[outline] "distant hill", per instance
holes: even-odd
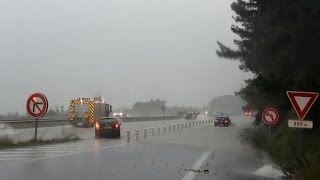
[[[209,103],[209,106],[211,111],[222,112],[242,112],[242,106],[244,106],[246,104],[240,97],[232,95],[223,95],[225,96],[221,96],[213,98]]]

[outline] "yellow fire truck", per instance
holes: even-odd
[[[105,103],[103,99],[102,99],[100,95],[99,97],[95,97],[94,99],[86,98],[77,98],[73,100],[70,101],[69,112],[68,119],[70,124],[77,126],[82,125],[80,126],[87,127],[94,127],[96,120],[100,118],[101,117],[109,117],[109,115],[112,111],[112,106],[109,104]]]

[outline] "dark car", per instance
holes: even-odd
[[[188,120],[192,119],[193,114],[189,113],[188,113],[186,114],[185,115],[185,119]]]
[[[113,137],[120,138],[121,134],[120,125],[121,125],[117,119],[113,118],[101,118],[96,122],[95,131],[95,137],[98,138],[104,136],[111,136]]]
[[[185,119],[188,120],[195,120],[197,118],[198,114],[198,112],[192,112],[185,114]]]
[[[229,117],[217,117],[214,122],[214,126],[220,126],[218,127],[222,126],[227,127],[231,124],[231,121]]]

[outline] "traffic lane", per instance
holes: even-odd
[[[93,179],[119,179],[144,180],[161,179],[171,180],[182,179],[185,173],[183,169],[186,167],[191,167],[196,160],[206,151],[199,148],[187,148],[179,146],[150,144],[142,143],[133,143],[131,144],[123,144],[116,146],[110,146],[105,148],[97,149],[91,151],[71,154],[65,156],[49,158],[40,160],[5,166],[0,167],[1,178],[6,179],[42,180],[45,179],[78,179],[82,180]]]
[[[74,152],[78,152],[84,150],[89,150],[93,149],[127,142],[127,137],[125,132],[121,139],[114,138],[110,137],[105,137],[97,139],[94,136],[94,128],[77,128],[75,129],[84,132],[87,136],[87,138],[83,138],[83,140],[75,142],[59,144],[25,147],[3,150],[5,151],[0,151],[0,164],[7,163],[16,162],[20,162],[26,160],[34,160],[34,159],[50,157],[55,156],[60,153],[62,154],[66,154]],[[131,142],[136,140],[134,131],[132,131],[131,136]],[[167,131],[167,134],[181,133],[181,128],[179,131],[173,132],[173,127],[171,132]],[[143,139],[143,132],[140,131],[139,140]],[[178,122],[172,122],[175,124],[184,124],[183,120]],[[152,133],[148,129],[148,133],[147,137],[150,138]],[[54,128],[50,128],[49,132],[53,130],[57,130],[58,126]],[[161,135],[163,135],[163,127],[161,130]],[[74,129],[71,125],[69,129]],[[156,137],[159,134],[155,133]],[[81,134],[80,137],[84,137]],[[66,126],[62,128],[67,128]],[[47,129],[46,127],[42,129]],[[58,131],[53,131],[56,133]]]
[[[90,130],[87,128],[82,128],[85,132],[89,133],[89,137],[86,139],[80,141],[68,143],[48,145],[35,146],[29,147],[25,147],[3,150],[5,151],[0,151],[0,164],[4,164],[14,162],[19,162],[24,161],[35,160],[49,157],[53,157],[59,154],[67,154],[75,152],[80,152],[83,150],[90,150],[107,146],[114,145],[127,142],[127,138],[125,134],[121,139],[113,138],[107,137],[109,138],[102,138],[96,139],[94,136],[94,131]],[[131,138],[131,142],[136,140],[134,136],[136,135],[132,131]],[[171,132],[167,131],[167,134],[171,134],[174,135],[173,128]],[[141,131],[139,139],[143,139],[143,134]],[[182,133],[181,128],[178,132],[178,130],[174,133]],[[149,132],[148,138],[152,137],[149,130]],[[161,135],[164,134],[162,130]],[[159,134],[154,134],[157,136]]]
[[[235,117],[232,117],[232,121],[234,124],[228,127],[216,127],[212,124],[200,125],[196,126],[192,126],[192,128],[184,128],[183,131],[177,131],[172,137],[170,133],[164,134],[161,136],[156,136],[151,139],[147,139],[146,141],[150,141],[150,143],[153,143],[176,144],[186,145],[196,147],[203,147],[213,149],[213,150],[218,149],[226,149],[231,147],[242,148],[250,148],[247,146],[243,146],[239,140],[238,142],[238,138],[241,133],[243,129],[249,127],[252,121],[243,116],[239,116]]]
[[[272,178],[268,174],[263,177],[255,175],[255,172],[263,166],[273,164],[264,153],[258,153],[249,146],[243,145],[237,140],[242,128],[237,126],[229,127],[215,127],[212,125],[206,125],[208,126],[197,127],[189,129],[186,129],[182,132],[175,134],[175,136],[167,136],[155,137],[145,141],[151,144],[180,146],[187,148],[198,148],[205,149],[212,153],[197,170],[189,167],[184,170],[188,173],[194,171],[201,171],[195,174],[195,179],[267,179]],[[204,176],[204,170],[208,170],[210,172]]]
[[[81,139],[92,139],[93,136],[94,138],[94,129],[92,128],[74,127],[71,125],[65,125],[67,126],[45,127],[38,128],[38,138],[45,140],[60,137],[62,137],[63,131],[65,131],[69,132],[76,129],[76,131]],[[8,125],[2,124],[0,124],[0,136],[7,136],[12,139],[16,142],[21,141],[26,141],[34,138],[35,130],[34,128],[16,129],[13,128]],[[122,132],[124,132],[128,130],[132,130],[139,129],[155,127],[177,123],[185,121],[183,120],[185,119],[182,119],[178,120],[171,120],[157,121],[135,122],[126,122],[122,123]]]
[[[45,159],[56,157],[64,156],[72,154],[91,151],[95,149],[101,149],[109,147],[116,146],[123,144],[127,144],[125,140],[100,138],[101,139],[86,140],[64,143],[53,144],[49,145],[29,146],[16,148],[6,149],[0,151],[0,166],[11,164],[16,164]]]
[[[38,128],[38,138],[45,140],[53,138],[62,137],[63,131],[70,132],[74,131],[78,134],[80,138],[85,139],[90,139],[94,138],[94,128],[88,128],[78,127],[74,128],[71,124],[66,126],[49,127],[43,128]],[[164,128],[162,127],[185,123],[194,122],[194,120],[178,119],[180,120],[171,120],[157,121],[135,122],[126,122],[122,123],[121,129],[122,139],[126,137],[126,131],[131,131],[132,136],[137,128],[141,133],[145,127],[149,133],[152,127],[156,128],[155,129],[159,127]],[[5,129],[0,130],[0,135],[9,135],[7,136],[15,141],[15,142],[20,141],[26,141],[34,138],[35,133],[34,128],[22,129],[13,129],[6,125]],[[232,123],[236,122],[240,118],[242,122],[246,117],[242,116],[237,117],[231,117]],[[204,116],[200,116],[197,121],[202,120],[206,120],[211,119]]]
[[[254,121],[254,117],[250,116],[238,115],[240,116],[231,116],[230,118],[232,123],[236,126],[240,128],[246,128],[252,126],[252,124]]]
[[[250,148],[237,144],[234,138],[236,135],[225,130],[228,128],[207,126],[188,129],[175,134],[154,137],[142,142],[127,144],[115,144],[104,147],[100,145],[89,151],[83,151],[71,153],[59,156],[50,157],[11,165],[1,166],[0,172],[5,179],[92,179],[184,179],[182,180],[195,179],[266,179],[254,175],[253,172],[264,164],[263,160],[254,153]],[[100,139],[96,142],[102,143],[108,140]],[[200,164],[195,165],[200,160]],[[195,173],[192,175],[187,175],[191,173]],[[205,157],[202,162],[202,157]]]
[[[48,140],[54,138],[63,138],[63,132],[76,132],[81,139],[90,139],[94,138],[94,128],[75,127],[71,125],[65,125],[67,126],[45,127],[38,128],[37,135],[38,133],[38,139]],[[125,138],[126,131],[134,131],[138,128],[141,132],[145,127],[149,132],[152,126],[156,129],[158,127],[162,127],[182,123],[190,122],[190,120],[178,119],[180,120],[172,120],[156,121],[134,122],[126,122],[122,123],[121,129],[122,133],[122,138]],[[22,141],[26,141],[34,138],[35,130],[34,128],[18,129],[11,128],[10,126],[2,126],[0,132],[0,136],[7,136],[15,142]]]
[[[195,173],[195,179],[199,180],[224,179],[232,180],[245,179],[259,180],[260,179],[277,179],[271,176],[259,176],[255,174],[258,169],[265,166],[265,160],[261,159],[258,155],[252,155],[253,151],[243,151],[228,149],[224,149],[224,150],[212,152],[211,156],[204,162],[200,168],[194,169],[186,169],[187,173],[192,170],[201,172]],[[204,171],[208,172],[204,177]]]
[[[120,127],[121,129],[121,139],[127,138],[126,137],[127,130],[128,132],[129,130],[133,139],[135,131],[136,130],[138,129],[140,133],[140,137],[142,137],[143,131],[146,128],[149,135],[151,133],[151,130],[152,126],[155,130],[156,133],[158,127],[162,128],[161,129],[162,132],[164,127],[172,126],[178,124],[183,124],[191,122],[194,122],[191,120],[180,119],[178,120],[173,120],[155,121],[135,122],[122,122]],[[78,132],[78,133],[82,139],[90,139],[94,138],[94,128],[77,128]]]
[[[144,129],[146,129],[149,131],[150,131],[152,127],[156,129],[159,127],[163,130],[163,127],[173,126],[173,125],[189,123],[189,122],[193,122],[189,120],[179,119],[181,120],[176,120],[158,121],[141,122],[129,123],[123,123],[121,127],[124,131],[130,130],[128,131],[133,131],[137,129],[141,131]]]
[[[260,178],[253,175],[252,171],[262,166],[265,163],[249,148],[236,143],[236,133],[232,133],[235,129],[220,127],[215,127],[211,126],[206,126],[191,128],[175,133],[154,137],[142,142],[130,144],[115,144],[104,147],[100,145],[88,151],[82,151],[65,154],[58,156],[43,158],[16,164],[8,165],[0,168],[0,172],[5,179],[92,179],[182,179],[195,177],[195,179],[237,179],[244,177],[244,179],[252,178],[256,179]],[[99,139],[96,143],[102,143],[109,140]],[[191,170],[195,174],[188,176]],[[201,163],[195,166],[200,159]],[[202,162],[202,157],[206,157]],[[199,167],[196,169],[191,169],[195,167]],[[23,169],[28,166],[27,170]]]
[[[19,162],[25,160],[31,160],[39,158],[43,158],[55,156],[60,153],[62,154],[66,154],[74,152],[78,152],[84,149],[84,150],[98,148],[127,142],[126,132],[122,129],[123,134],[120,139],[109,137],[105,137],[97,139],[94,136],[94,128],[74,128],[72,126],[68,127],[62,127],[66,129],[71,128],[68,130],[77,130],[86,134],[78,135],[84,140],[73,143],[55,144],[51,146],[43,145],[39,146],[27,147],[26,148],[22,147],[17,149],[11,149],[3,151],[0,151],[0,164],[13,162]],[[50,128],[50,131],[46,131],[46,136],[50,136],[51,132],[57,133],[58,128],[56,127],[54,128]],[[131,131],[130,141],[136,141],[135,132]],[[142,129],[139,134],[139,140],[143,139],[143,134]],[[168,130],[166,134],[174,134],[173,127],[171,132]],[[151,132],[149,128],[147,137],[150,138],[151,136]],[[43,128],[39,130],[38,137],[44,138],[40,136],[40,132],[44,129],[48,128]],[[172,122],[175,124],[182,124],[185,122],[181,121],[179,122]],[[161,135],[165,134],[163,133],[163,126],[161,130]],[[181,128],[180,130],[175,132],[176,133],[182,132]],[[155,133],[156,137],[159,134]],[[33,139],[33,136],[28,137]],[[32,132],[28,134],[33,134],[33,132]],[[163,125],[166,126],[166,124]]]

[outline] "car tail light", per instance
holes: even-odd
[[[228,120],[226,120],[223,122],[228,123]]]
[[[115,124],[115,126],[118,130],[119,127],[119,124]]]
[[[99,128],[100,127],[98,123],[96,123],[96,128]]]

